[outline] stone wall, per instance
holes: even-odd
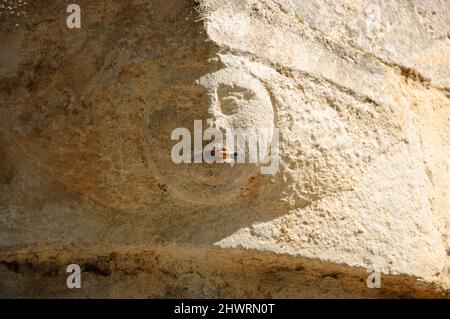
[[[449,7],[446,0],[416,1],[199,0],[80,1],[82,29],[68,29],[65,0],[19,2],[10,0],[0,10],[0,297],[449,297],[450,282],[450,72]],[[216,129],[265,127],[271,137],[279,131],[279,167],[275,174],[261,174],[262,163],[208,163],[175,164],[171,158],[173,129],[186,128],[193,133],[195,119]],[[70,290],[65,286],[66,266],[73,262],[83,267],[83,289]],[[381,289],[370,289],[366,287],[367,269],[382,272]]]

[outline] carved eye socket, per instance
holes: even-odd
[[[253,99],[255,97],[255,93],[253,91],[240,87],[233,87],[226,85],[220,85],[217,91],[221,110],[224,115],[231,115],[237,113],[239,109],[245,107],[249,100]]]

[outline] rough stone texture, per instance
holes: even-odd
[[[22,14],[11,14],[14,8],[0,7],[0,209],[0,296],[18,297],[447,297],[450,286],[450,80],[449,3],[445,0],[409,1],[303,1],[297,0],[211,1],[164,0],[118,1],[77,1],[82,9],[82,30],[71,30],[66,27],[66,1],[28,1]],[[219,127],[277,127],[280,131],[280,169],[276,175],[260,175],[258,165],[174,164],[170,158],[172,130],[179,127],[193,128],[194,118]],[[73,292],[65,287],[65,266],[77,262],[85,269],[84,288]],[[378,268],[384,273],[381,290],[366,288],[367,268]],[[381,27],[375,31],[367,28],[368,6],[376,3],[381,11]]]

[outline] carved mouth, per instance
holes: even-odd
[[[223,160],[232,160],[234,161],[237,157],[237,152],[228,151],[226,147],[217,147],[219,148],[215,148],[210,152],[211,156],[220,158]]]

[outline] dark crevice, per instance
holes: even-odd
[[[4,266],[10,271],[15,272],[13,273],[18,273],[20,266],[18,262],[16,261],[9,262],[5,261],[0,261],[0,265]]]
[[[83,265],[83,272],[91,273],[94,274],[106,277],[111,275],[111,270],[93,263],[87,263]]]

